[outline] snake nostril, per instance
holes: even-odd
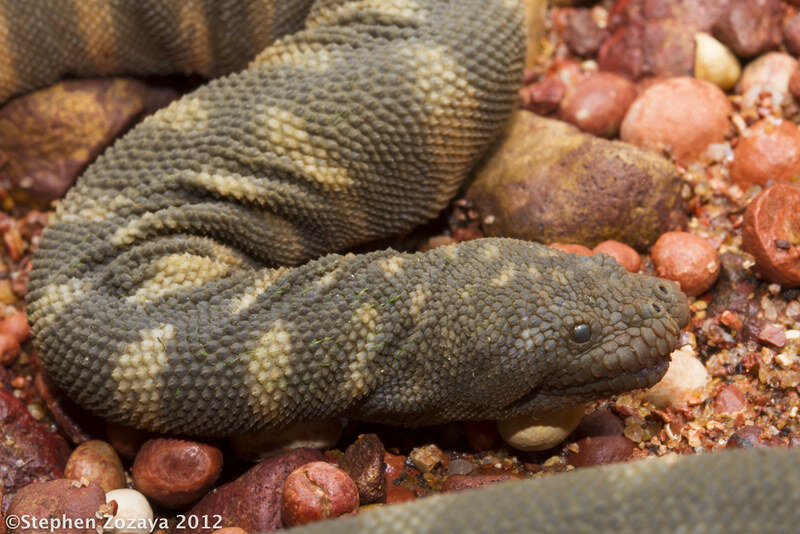
[[[668,288],[663,284],[658,284],[657,288],[658,288],[659,293],[663,296],[667,296],[669,293]]]
[[[662,308],[659,304],[655,303],[652,303],[651,305],[656,314],[661,314],[662,312]]]

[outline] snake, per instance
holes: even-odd
[[[689,318],[687,299],[673,282],[628,272],[608,256],[577,257],[534,243],[502,238],[479,239],[411,254],[387,249],[354,255],[352,247],[408,232],[443,211],[495,140],[516,104],[525,55],[525,16],[519,0],[0,0],[0,103],[68,76],[194,73],[214,79],[142,121],[92,162],[59,204],[33,255],[27,307],[34,343],[52,379],[79,405],[110,420],[148,430],[191,435],[225,436],[338,417],[413,426],[461,420],[504,419],[547,411],[658,382]],[[653,523],[659,531],[701,532],[753,526],[759,515],[743,503],[743,484],[757,477],[760,491],[781,490],[770,513],[778,530],[797,524],[800,487],[797,452],[742,452],[598,468],[453,496],[444,496],[335,524],[336,531],[515,531],[561,525],[581,511],[589,529]],[[709,513],[681,513],[706,502]]]

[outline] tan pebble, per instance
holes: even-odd
[[[660,381],[646,392],[646,399],[658,409],[664,409],[671,406],[690,403],[702,402],[707,395],[705,387],[710,377],[704,365],[697,358],[693,349],[689,347],[684,347],[675,351],[671,355],[671,360],[668,371]]]
[[[446,461],[448,458],[440,448],[432,444],[414,448],[409,454],[409,458],[413,465],[422,473],[427,473],[431,471],[438,465]]]
[[[96,440],[90,440],[80,445],[73,451],[68,460],[64,471],[66,478],[77,480],[85,479],[99,483],[105,492],[125,487],[126,480],[122,464],[113,447],[104,441]]]
[[[713,37],[705,33],[696,33],[695,38],[695,51],[694,74],[696,78],[703,79],[715,84],[724,91],[731,89],[737,82],[741,74],[741,67],[737,58],[728,48]]]
[[[723,91],[710,82],[694,78],[676,77],[656,82],[643,91],[630,107],[621,125],[620,136],[622,140],[644,148],[669,153],[679,162],[688,163],[701,160],[709,145],[724,141],[731,128],[729,117],[733,110],[732,105]]]
[[[615,259],[629,272],[638,272],[641,266],[641,259],[638,253],[631,247],[618,241],[613,240],[609,240],[601,243],[594,247],[592,253],[605,253],[611,256]]]
[[[651,255],[656,268],[657,276],[678,282],[683,292],[690,296],[698,296],[707,291],[715,283],[720,271],[720,260],[716,249],[704,238],[685,232],[667,232],[658,239],[653,247]]]
[[[498,421],[497,426],[501,436],[508,444],[517,449],[525,451],[539,451],[549,449],[563,441],[577,426],[585,413],[585,403],[573,406],[556,409],[545,413],[524,415],[510,419]]]

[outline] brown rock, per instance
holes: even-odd
[[[583,131],[600,137],[611,138],[616,136],[625,115],[636,95],[632,82],[615,74],[602,72],[598,72],[579,81],[575,87],[569,92],[561,102],[560,112],[561,118],[573,124]]]
[[[721,42],[727,46],[737,55],[744,58],[749,58],[765,51],[778,48],[782,39],[782,30],[783,6],[780,0],[728,0],[728,7],[717,20],[713,27],[713,35]]]
[[[628,271],[633,273],[638,272],[641,266],[641,259],[638,253],[633,248],[618,241],[613,240],[609,240],[601,243],[594,247],[592,253],[604,253],[610,255],[615,259]]]
[[[301,525],[347,514],[357,511],[359,503],[358,490],[353,480],[343,471],[325,462],[320,461],[306,464],[293,471],[285,480],[282,508],[283,521],[289,526]]]
[[[447,462],[449,459],[441,449],[435,445],[431,444],[414,448],[409,455],[410,460],[416,468],[422,473],[427,473],[433,470],[436,466]]]
[[[599,70],[614,72],[634,80],[646,77],[686,76],[692,74],[695,48],[694,35],[698,32],[708,32],[716,19],[724,12],[728,0],[627,0],[617,2],[609,14],[609,35],[604,41],[598,53]]]
[[[699,296],[709,289],[715,282],[720,270],[720,263],[719,256],[716,250],[707,240],[686,232],[669,232],[662,235],[654,245],[651,255],[656,268],[656,275],[679,283],[682,291],[691,296]]]
[[[9,528],[9,534],[51,534],[56,531],[62,534],[97,534],[95,527],[101,522],[94,516],[105,502],[105,494],[98,484],[91,482],[87,485],[69,479],[57,479],[45,482],[35,482],[20,489],[11,502],[6,516],[34,518],[40,521],[59,521],[63,518],[71,518],[70,528],[65,528],[67,523],[40,523],[41,528]],[[82,528],[75,528],[80,524]]]
[[[121,461],[112,447],[108,443],[97,440],[91,440],[81,444],[73,451],[68,460],[65,469],[65,478],[78,481],[85,479],[99,484],[105,492],[125,487],[126,481],[124,470]]]
[[[800,13],[794,13],[786,22],[783,28],[783,37],[785,46],[790,53],[795,56],[800,56]]]
[[[742,248],[755,257],[755,270],[762,277],[786,287],[800,287],[800,212],[800,189],[784,184],[779,184],[768,188],[751,201],[745,212],[742,228]]]
[[[761,448],[782,445],[781,440],[778,438],[764,434],[764,428],[758,425],[748,425],[736,431],[730,438],[725,448]]]
[[[587,437],[610,436],[622,436],[625,428],[624,422],[616,415],[608,409],[599,409],[584,416],[573,433],[573,439],[578,440]]]
[[[567,460],[569,464],[575,467],[582,467],[594,465],[609,464],[628,460],[632,457],[635,446],[634,442],[626,437],[622,436],[598,436],[596,437],[587,437],[577,442],[578,451],[574,452],[570,450],[567,454]]]
[[[694,78],[679,77],[662,80],[648,87],[631,105],[621,125],[620,135],[622,140],[644,148],[670,153],[673,158],[683,163],[700,160],[710,144],[724,141],[731,128],[729,116],[734,109],[723,91],[710,82]]]
[[[734,150],[734,159],[730,170],[732,179],[745,189],[752,185],[764,186],[770,179],[776,182],[790,182],[800,178],[800,129],[793,123],[787,120],[763,119],[753,124],[748,130],[747,135],[741,136]]]
[[[566,13],[566,23],[560,33],[564,41],[572,52],[580,56],[590,56],[596,54],[600,47],[606,35],[605,31],[596,21],[591,9],[575,9]]]
[[[561,243],[553,243],[548,246],[554,249],[559,250],[563,252],[580,255],[587,256],[592,256],[592,250],[584,246],[579,244]]]
[[[623,143],[604,140],[580,132],[572,126],[559,121],[545,119],[520,110],[514,114],[498,147],[477,172],[476,177],[467,190],[467,196],[479,210],[486,235],[546,242],[569,242],[592,246],[609,239],[615,239],[637,247],[655,240],[660,233],[684,223],[683,204],[679,194],[681,183],[674,166],[660,156]]]
[[[384,467],[385,448],[376,434],[365,434],[359,436],[357,440],[346,449],[339,463],[339,467],[355,481],[359,493],[360,503],[365,504],[385,501],[386,493],[386,480],[384,476],[385,466]]]
[[[499,483],[514,480],[519,480],[526,477],[515,473],[498,473],[496,474],[453,475],[447,477],[442,487],[443,492],[461,491],[468,489],[475,489],[490,486]]]
[[[222,526],[237,526],[251,532],[272,531],[281,528],[281,508],[282,496],[279,491],[283,488],[286,477],[297,468],[312,461],[319,461],[324,458],[318,450],[300,448],[271,458],[260,463],[232,482],[216,488],[204,496],[187,514],[187,519],[193,515],[200,519],[218,514],[222,516]],[[186,534],[208,532],[212,529],[199,529],[189,530]]]
[[[13,337],[6,334],[0,333],[0,366],[11,366],[16,360],[21,351],[20,343]]]
[[[0,426],[3,430],[3,438],[0,442],[0,479],[3,485],[3,509],[4,511],[16,491],[32,483],[63,477],[63,470],[70,452],[69,446],[60,436],[49,431],[32,417],[23,403],[7,390],[0,388]]]
[[[8,179],[20,193],[41,201],[48,201],[62,196],[80,173],[113,139],[143,113],[147,104],[148,90],[143,83],[124,79],[63,81],[55,86],[26,95],[12,101],[0,110],[0,152],[7,160],[0,170],[0,175]]]
[[[555,112],[558,108],[561,101],[566,93],[566,85],[558,78],[554,76],[549,76],[540,81],[524,87],[521,92],[524,107],[530,111],[539,115],[547,115]]]
[[[387,488],[386,504],[394,504],[411,501],[416,499],[414,492],[403,486],[396,486],[392,485]]]
[[[174,439],[159,438],[146,441],[137,454],[132,468],[134,484],[139,491],[154,502],[167,508],[182,508],[197,500],[211,488],[221,473],[223,457],[221,451],[216,447],[208,444]]]
[[[719,415],[724,414],[730,415],[738,413],[744,410],[748,404],[745,396],[741,389],[732,384],[728,384],[721,388],[715,397],[713,403],[714,413]]]
[[[22,313],[12,315],[0,321],[0,333],[8,335],[16,339],[17,342],[21,344],[26,342],[30,337],[30,326],[28,323],[26,314]]]

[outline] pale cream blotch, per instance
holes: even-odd
[[[60,317],[65,308],[73,303],[79,303],[86,298],[91,288],[91,284],[87,281],[78,279],[72,279],[63,284],[54,284],[46,286],[44,293],[37,301],[36,306],[36,311],[31,315],[30,319],[32,323],[36,323],[37,328],[47,328],[53,325]]]
[[[145,304],[153,300],[188,288],[199,287],[211,281],[218,280],[228,275],[241,265],[241,260],[235,256],[219,257],[214,258],[187,253],[180,253],[164,256],[155,260],[154,265],[156,272],[155,276],[143,282],[135,292],[125,300],[130,303]]]
[[[81,34],[84,44],[82,50],[86,53],[95,73],[110,73],[119,71],[118,52],[116,43],[114,17],[112,11],[112,3],[107,0],[81,0],[76,2],[71,2],[70,6],[75,12],[75,18],[80,26]]]
[[[257,274],[254,278],[253,283],[245,288],[241,296],[232,299],[231,304],[231,311],[237,314],[244,310],[248,309],[256,300],[261,295],[273,287],[274,283],[290,269],[286,267],[271,269],[265,269]]]
[[[120,194],[111,197],[108,191],[103,190],[83,189],[80,195],[73,194],[70,202],[61,203],[51,220],[51,224],[58,222],[63,223],[82,224],[86,222],[102,223],[112,220],[121,208],[133,206],[134,201]]]
[[[506,264],[502,269],[498,275],[490,280],[490,285],[497,287],[502,287],[507,286],[516,274],[516,266],[512,264]]]
[[[315,285],[317,289],[323,289],[330,286],[342,275],[342,271],[339,265],[343,262],[355,258],[355,254],[349,253],[336,261],[336,262],[331,270],[316,280]]]
[[[400,256],[391,256],[393,257],[383,258],[378,261],[378,265],[383,272],[386,278],[392,278],[403,274],[404,266],[406,259]]]
[[[202,131],[208,129],[209,125],[209,118],[208,103],[196,96],[187,96],[172,103],[165,108],[155,113],[143,121],[142,127],[150,127],[163,130],[183,131],[187,132]]]
[[[331,64],[338,57],[345,57],[341,54],[338,54],[335,48],[324,48],[317,44],[313,44],[294,42],[283,42],[279,41],[273,46],[267,48],[262,52],[251,62],[250,67],[273,65],[277,64],[302,68],[318,72],[323,72],[329,70]]]
[[[111,245],[117,247],[124,247],[132,244],[136,241],[144,238],[148,236],[151,230],[167,228],[175,231],[179,226],[179,221],[173,216],[166,213],[166,210],[161,210],[157,212],[148,212],[137,218],[130,221],[125,225],[118,228],[108,241]]]
[[[285,392],[292,374],[291,366],[293,345],[291,333],[287,322],[279,319],[275,321],[264,335],[260,337],[254,350],[246,354],[248,372],[244,379],[245,384],[251,393],[248,403],[254,413],[261,416],[263,420],[273,419],[283,406]]]
[[[379,313],[374,304],[365,302],[356,309],[349,322],[350,327],[348,336],[349,346],[355,346],[350,353],[351,360],[348,367],[350,380],[343,382],[341,389],[350,397],[357,397],[366,391],[368,379],[372,361],[377,354],[373,339],[378,330],[379,322]]]
[[[164,324],[153,328],[139,331],[139,340],[127,345],[118,357],[111,375],[117,386],[114,399],[120,413],[133,413],[139,425],[147,427],[157,427],[160,422],[158,418],[163,409],[161,391],[165,388],[167,375],[163,372],[167,369],[168,361],[167,347],[176,337],[176,328],[170,324]],[[172,391],[171,395],[179,396],[181,391]]]
[[[410,294],[408,311],[411,318],[415,319],[419,317],[427,304],[429,299],[429,290],[427,290],[421,285],[416,285]]]
[[[309,134],[306,130],[307,126],[305,120],[288,111],[271,105],[254,116],[253,120],[265,138],[269,140],[272,152],[291,167],[295,168],[300,176],[307,180],[319,184],[327,191],[341,191],[355,184],[346,168],[335,164],[335,160],[324,147],[330,143],[326,138]]]
[[[494,260],[500,257],[500,250],[498,246],[493,243],[486,243],[479,249],[481,254],[485,259],[490,260]]]

